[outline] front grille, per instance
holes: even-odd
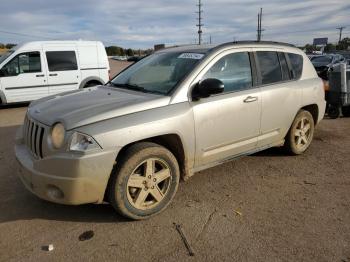
[[[42,125],[30,119],[26,115],[23,128],[23,132],[24,142],[35,158],[43,158],[43,140],[45,132],[45,127]]]

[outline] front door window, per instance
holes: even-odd
[[[20,74],[29,73],[34,73],[41,72],[41,66],[40,53],[38,52],[31,52],[29,53],[22,53],[18,55],[9,62],[1,69],[2,75],[2,76],[6,77],[7,76],[15,76]]]

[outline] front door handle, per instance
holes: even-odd
[[[54,74],[49,74],[49,76],[57,76],[59,74],[56,73]]]
[[[254,102],[258,100],[258,97],[249,96],[243,100],[245,104],[246,103],[249,103]]]
[[[38,75],[35,76],[37,77],[44,77],[46,75],[42,74],[38,74]]]

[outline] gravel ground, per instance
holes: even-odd
[[[109,59],[110,69],[110,74],[112,78],[114,76],[123,69],[131,64],[130,62],[124,61],[119,61],[111,59]]]
[[[63,206],[43,201],[34,196],[25,189],[17,175],[19,168],[14,155],[14,133],[23,120],[27,106],[15,106],[0,109],[0,192],[2,196],[0,200],[0,261],[100,261],[104,260],[123,261],[346,261],[350,262],[350,139],[349,133],[350,128],[350,118],[343,118],[335,120],[326,119],[321,122],[316,131],[314,140],[309,150],[302,156],[287,156],[278,148],[267,150],[251,156],[243,157],[197,174],[187,182],[180,183],[179,190],[173,202],[165,212],[149,220],[136,222],[126,220],[116,214],[110,205]],[[173,223],[180,224],[195,254],[191,257]],[[79,235],[88,230],[94,230],[94,236],[89,240],[79,242]],[[43,246],[54,244],[54,250],[50,252],[43,250]]]

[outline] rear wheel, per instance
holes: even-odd
[[[350,117],[350,106],[345,106],[347,107],[342,107],[342,113],[344,117]]]
[[[304,110],[300,110],[297,115],[293,122],[291,127],[286,136],[285,149],[290,153],[294,155],[298,155],[304,153],[308,148],[313,138],[314,132],[314,121],[312,116],[310,112]]]
[[[109,200],[113,207],[122,215],[129,218],[137,220],[148,218],[163,211],[170,203],[175,195],[178,187],[180,175],[179,167],[176,159],[170,151],[160,145],[146,142],[133,145],[126,151],[124,156],[120,163],[117,163],[118,167],[112,173],[109,185]]]

